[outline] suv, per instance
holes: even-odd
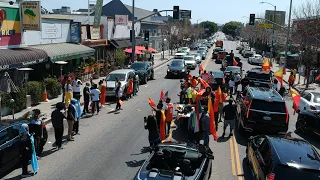
[[[269,180],[273,179],[280,180],[299,179],[318,180],[320,173],[320,159],[319,155],[316,150],[311,144],[304,140],[287,136],[283,137],[275,136],[276,137],[271,136],[259,135],[260,136],[250,137],[248,143],[246,150],[246,160],[252,172],[254,179],[265,180]]]
[[[106,96],[108,97],[112,97],[116,96],[116,79],[118,78],[121,83],[122,89],[124,93],[125,96],[126,94],[126,89],[127,91],[129,77],[135,78],[135,70],[131,69],[118,69],[120,70],[116,70],[109,73],[105,80],[106,80],[107,87]],[[146,82],[144,83],[147,83],[147,79]]]
[[[249,81],[249,85],[251,86],[260,87],[270,87],[271,82],[272,78],[272,73],[270,72],[265,72],[261,69],[263,68],[254,68],[248,71],[247,70],[246,79],[250,80]]]
[[[132,64],[131,64],[130,68],[135,70],[139,77],[139,81],[146,84],[148,80],[153,80],[154,78],[154,70],[151,62],[145,61],[143,62],[136,62]]]
[[[287,132],[289,120],[289,116],[285,101],[282,97],[276,90],[268,88],[258,87],[253,87],[247,86],[240,98],[237,98],[237,110],[238,128],[240,132],[246,131],[250,132],[257,131],[264,134],[269,132],[270,134]]]
[[[296,125],[296,129],[297,133],[304,134],[315,134],[319,136],[320,136],[320,112],[314,111],[316,112],[308,111],[300,111],[297,120]]]

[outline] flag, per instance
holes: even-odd
[[[237,66],[238,64],[238,63],[234,58],[233,60],[233,66]]]
[[[269,71],[270,69],[270,60],[268,57],[264,62],[262,66],[263,70],[265,71]]]
[[[200,123],[200,113],[204,112],[203,111],[201,103],[199,98],[197,98],[195,110],[196,110],[196,115],[198,123],[199,125]],[[199,129],[198,130],[199,132]]]
[[[315,80],[315,81],[319,81],[320,79],[320,75],[318,75]]]
[[[190,74],[188,74],[188,79],[192,79],[194,77]]]
[[[210,96],[209,95],[208,106],[208,111],[210,119],[210,131],[213,136],[213,137],[216,142],[218,138],[217,139],[216,129],[214,113],[214,110],[212,104],[212,100]]]
[[[156,105],[151,98],[148,98],[148,103],[149,101],[150,106],[155,107],[156,107]]]
[[[165,122],[166,118],[163,109],[161,112],[160,128],[160,138],[161,140],[165,140],[166,139],[165,136],[165,127],[166,123]]]
[[[202,73],[204,70],[202,64],[199,65],[199,69]]]
[[[203,79],[199,77],[200,78],[198,78],[201,84],[204,88],[210,87],[208,83],[203,80]]]
[[[163,100],[165,96],[163,89],[162,89],[160,93],[160,100]]]
[[[290,91],[289,89],[292,99],[293,99],[294,109],[297,113],[299,109],[298,108],[300,101],[301,97],[299,93],[290,87]]]
[[[274,73],[274,75],[278,80],[280,83],[281,87],[283,87],[283,81],[284,67],[282,67],[284,66],[280,67],[280,69]]]
[[[39,169],[39,166],[36,154],[34,143],[34,137],[32,136],[30,136],[30,138],[32,146],[32,150],[31,163],[32,169],[35,175],[36,172],[37,174],[37,170]]]

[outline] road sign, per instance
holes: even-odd
[[[271,29],[273,28],[273,24],[258,24],[259,29],[260,28],[264,28]]]
[[[185,19],[191,19],[191,10],[180,10],[180,18]]]

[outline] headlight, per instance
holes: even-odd
[[[170,72],[170,69],[166,70],[169,72]]]
[[[185,72],[185,69],[182,69],[182,72]]]

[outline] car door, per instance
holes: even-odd
[[[272,171],[272,162],[271,149],[268,141],[265,139],[262,143],[258,149],[257,154],[256,156],[259,164],[259,172],[258,176],[257,176],[259,180],[264,180],[268,174]]]
[[[6,169],[11,162],[16,158],[14,155],[15,153],[11,151],[16,151],[14,150],[15,146],[15,140],[10,134],[10,127],[5,129],[0,132],[0,143],[1,149],[0,147],[1,155],[1,169]],[[19,153],[19,148],[18,151]]]
[[[257,136],[250,141],[248,145],[247,154],[248,161],[250,162],[252,170],[252,172],[256,179],[260,180],[261,173],[260,162],[259,164],[260,159],[260,155],[259,150],[261,146],[266,140],[267,139],[263,136]]]
[[[19,148],[20,144],[20,140],[19,131],[20,125],[14,125],[12,126],[7,128],[7,132],[9,137],[9,139],[7,142],[7,150],[5,151],[6,157],[6,161],[9,163],[14,163],[14,161],[18,162],[19,158],[20,149]]]
[[[308,92],[303,92],[301,98],[300,102],[298,106],[299,110],[302,111],[309,110],[309,106],[311,99],[312,95]]]
[[[7,129],[4,129],[0,131],[0,172],[3,172],[5,167],[6,167],[7,161],[5,151],[6,153],[7,143],[8,139],[9,141],[9,136],[7,132]]]

